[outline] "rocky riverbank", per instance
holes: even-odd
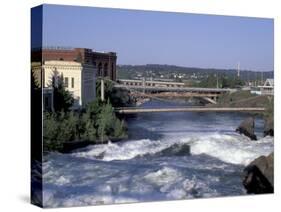
[[[274,134],[274,97],[272,96],[261,95],[251,94],[250,91],[244,91],[240,90],[232,93],[228,93],[223,95],[219,97],[218,102],[216,106],[227,107],[263,107],[267,110],[265,112],[261,114],[263,117],[265,123],[264,128],[264,136],[268,136],[266,135],[273,136]],[[240,124],[236,130],[238,132],[247,136],[252,140],[256,140],[256,136],[253,131],[254,131],[254,120],[253,116],[257,114],[251,112],[251,118],[249,118],[245,120]]]
[[[264,136],[269,136],[267,135],[271,136],[274,136],[274,123],[272,115],[271,117],[266,117],[265,120],[264,132]]]
[[[273,151],[270,155],[266,156],[261,156],[257,158],[250,163],[244,168],[243,173],[242,182],[248,194],[257,194],[274,193],[274,155]],[[248,137],[252,140],[257,140],[257,136],[256,136],[254,131],[255,127],[255,121],[253,117],[250,117],[241,122],[236,131]],[[264,128],[264,136],[273,136],[274,132],[273,125],[273,117],[266,117]]]
[[[274,191],[274,154],[273,151],[270,155],[266,156],[261,156],[256,159],[253,161],[247,166],[246,167],[243,172],[243,184],[248,194],[258,194],[273,193]]]
[[[243,134],[248,137],[252,140],[257,140],[257,136],[255,134],[254,130],[255,126],[254,119],[253,117],[250,117],[248,118],[241,122],[241,123],[236,130],[236,132],[240,132],[238,133]]]

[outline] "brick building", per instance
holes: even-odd
[[[115,52],[97,52],[90,49],[82,48],[71,48],[49,47],[45,47],[45,48],[32,51],[31,57],[32,61],[56,61],[54,60],[61,61],[71,61],[78,62],[84,64],[93,65],[97,70],[97,77],[103,76],[108,78],[114,81],[116,80],[116,66],[117,56]]]

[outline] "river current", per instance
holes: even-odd
[[[93,145],[80,149],[68,154],[56,153],[50,153],[44,157],[43,170],[43,203],[45,207],[58,207],[103,204],[121,203],[199,198],[246,195],[246,192],[242,184],[241,176],[244,166],[259,156],[270,154],[273,150],[273,137],[262,137],[263,121],[260,117],[255,117],[257,141],[251,141],[246,137],[235,132],[236,128],[242,120],[251,115],[243,113],[213,113],[177,112],[175,113],[145,113],[127,118],[129,139],[125,141],[100,145]],[[174,103],[146,102],[143,107],[180,105]]]

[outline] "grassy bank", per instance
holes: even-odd
[[[273,126],[274,108],[273,110],[274,102],[274,97],[272,96],[261,95],[251,94],[250,91],[237,91],[237,92],[225,94],[219,97],[217,106],[232,107],[265,107],[266,111],[262,114],[266,122],[270,122]]]
[[[272,102],[273,102],[273,98],[272,96],[268,96],[262,95],[251,94],[250,91],[239,91],[232,93],[228,93],[223,95],[218,98],[218,105],[222,106],[239,107],[269,107]]]

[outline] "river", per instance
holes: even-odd
[[[243,187],[241,177],[242,170],[249,162],[261,155],[269,155],[273,150],[273,137],[262,137],[263,121],[260,117],[256,117],[256,133],[259,141],[250,141],[247,137],[235,133],[235,129],[243,119],[250,115],[243,113],[214,113],[176,112],[178,113],[141,113],[127,118],[129,137],[128,141],[98,145],[92,145],[69,154],[51,153],[45,156],[43,166],[43,201],[44,207],[57,207],[135,202],[217,197],[226,196],[247,195]],[[172,103],[152,101],[144,103],[143,107],[163,106],[179,106],[181,103]]]

